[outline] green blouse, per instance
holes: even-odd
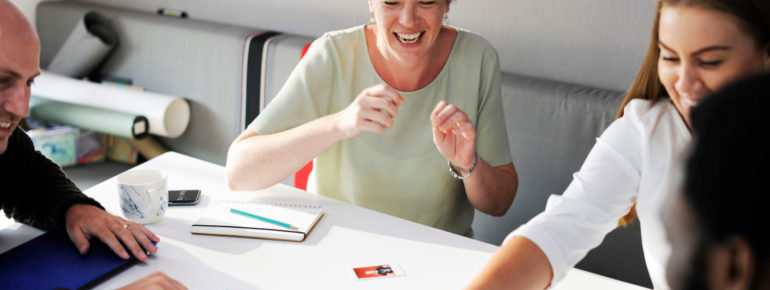
[[[401,93],[405,100],[400,107],[393,126],[382,134],[365,132],[354,138],[338,142],[316,158],[308,185],[309,191],[459,234],[469,234],[474,211],[465,193],[462,181],[451,177],[448,171],[447,160],[441,155],[433,142],[430,114],[439,101],[443,100],[462,108],[477,129],[477,153],[493,167],[512,163],[511,159],[502,108],[499,63],[497,53],[488,42],[479,36],[460,29],[447,62],[437,77],[427,86],[415,91]],[[376,72],[369,58],[363,25],[344,30],[329,32],[314,41],[306,55],[300,62],[276,97],[250,125],[250,129],[262,135],[283,131],[344,109],[366,88],[385,83]]]

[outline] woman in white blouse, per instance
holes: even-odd
[[[679,165],[690,140],[689,110],[711,92],[734,80],[770,69],[770,0],[659,0],[650,46],[637,78],[627,94],[618,118],[601,136],[572,182],[561,196],[550,196],[545,211],[510,234],[499,250],[472,283],[470,288],[496,288],[541,289],[560,279],[610,232],[620,224],[632,221],[637,212],[640,220],[643,247],[648,270],[655,289],[667,289],[664,266],[670,252],[658,211],[676,184]]]

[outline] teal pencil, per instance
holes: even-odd
[[[282,222],[268,218],[257,215],[232,208],[231,207],[230,212],[248,217],[254,218],[259,220],[273,224],[290,229],[295,230],[298,228],[286,223]]]

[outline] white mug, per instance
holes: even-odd
[[[135,169],[123,173],[117,176],[117,182],[120,204],[124,217],[132,221],[142,224],[149,224],[157,221],[163,217],[168,206],[168,195],[167,176],[164,172],[154,169]]]

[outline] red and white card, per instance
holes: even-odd
[[[394,277],[403,276],[404,273],[400,266],[396,264],[383,264],[379,265],[359,267],[352,268],[354,278],[358,280],[363,280],[373,278]]]

